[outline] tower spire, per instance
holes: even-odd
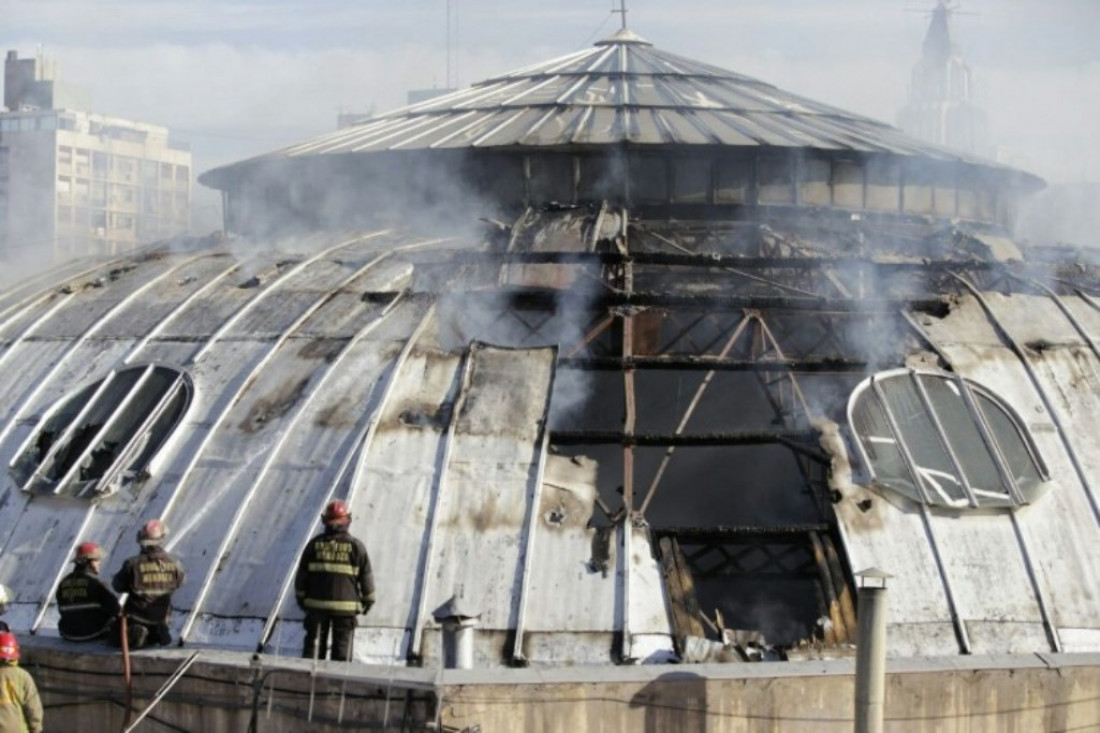
[[[972,153],[986,154],[988,147],[985,113],[975,104],[970,68],[964,60],[955,34],[954,16],[958,14],[957,6],[945,0],[937,0],[922,45],[922,53],[912,72],[908,103],[898,114],[899,127],[909,133],[933,143]]]

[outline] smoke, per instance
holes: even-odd
[[[1083,182],[1079,183],[1056,184],[1030,198],[1022,208],[1017,226],[1018,236],[1033,242],[1050,244],[1061,243],[1083,247],[1100,247],[1100,182]]]

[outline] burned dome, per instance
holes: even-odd
[[[226,236],[168,242],[114,261],[80,263],[10,288],[0,295],[4,475],[0,580],[17,592],[13,627],[49,631],[55,622],[50,597],[76,543],[93,537],[120,558],[143,518],[161,515],[192,580],[175,596],[178,635],[188,644],[294,654],[302,615],[287,598],[297,558],[328,500],[345,498],[377,567],[378,603],[356,633],[359,662],[437,663],[443,652],[434,610],[457,598],[478,617],[478,665],[608,664],[850,654],[855,632],[853,572],[874,566],[892,572],[891,654],[909,656],[1100,650],[1097,389],[1100,279],[1089,254],[1014,241],[1010,229],[1017,200],[1042,184],[1034,176],[908,139],[891,127],[784,93],[770,85],[660,51],[626,31],[594,47],[204,175],[226,194]]]

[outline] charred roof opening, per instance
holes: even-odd
[[[191,381],[185,373],[170,367],[151,364],[114,371],[60,402],[44,416],[38,427],[31,433],[10,465],[11,472],[24,490],[88,498],[98,498],[115,492],[123,485],[142,476],[156,452],[165,442],[184,414],[191,399]]]

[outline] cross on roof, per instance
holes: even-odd
[[[624,31],[627,27],[626,16],[627,12],[625,0],[619,0],[619,8],[613,8],[611,12],[614,14],[617,13],[621,15],[621,26]]]

